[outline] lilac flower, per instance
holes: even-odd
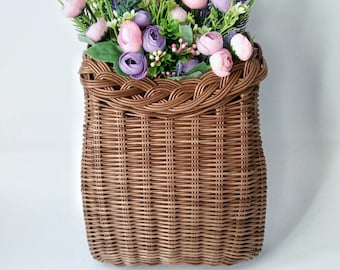
[[[153,52],[157,50],[163,50],[166,46],[166,41],[165,37],[161,34],[160,35],[159,30],[162,28],[159,26],[150,26],[145,29],[143,36],[143,47],[146,52]]]
[[[235,29],[231,29],[223,38],[223,46],[224,48],[228,48],[228,49],[230,48],[230,44],[231,40],[233,37],[234,36],[238,33],[237,32]]]
[[[135,15],[134,21],[139,27],[143,28],[148,26],[152,23],[151,22],[152,19],[151,14],[144,10],[139,10]]]
[[[179,76],[189,71],[197,65],[199,64],[199,60],[197,59],[191,59],[186,62],[178,61],[177,64],[177,76]]]
[[[126,52],[128,53],[123,53],[120,57],[119,61],[119,65],[121,69],[125,74],[130,75],[131,78],[138,80],[142,79],[146,76],[148,71],[147,64],[147,60],[145,56],[139,53],[131,52]]]
[[[117,10],[118,6],[118,0],[110,0],[111,5],[113,10]]]
[[[225,13],[230,9],[231,5],[231,0],[211,0],[211,1],[215,7],[219,9],[221,11]]]

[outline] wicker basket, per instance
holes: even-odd
[[[116,74],[107,64],[84,57],[80,72],[81,81],[85,92],[85,115],[82,169],[82,187],[83,203],[89,247],[94,258],[117,265],[160,264],[186,263],[191,264],[230,265],[239,261],[251,259],[260,252],[263,240],[266,202],[266,171],[259,126],[258,109],[259,84],[266,76],[267,68],[259,46],[255,45],[254,55],[249,61],[236,63],[230,76],[222,79],[209,72],[199,79],[189,79],[178,82],[165,79],[136,81]]]

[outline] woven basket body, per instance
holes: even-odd
[[[246,63],[236,63],[230,76],[223,79],[217,77],[212,73],[205,74],[202,78],[174,82],[166,79],[137,81],[116,75],[107,64],[84,58],[80,71],[81,80],[85,90],[85,116],[82,167],[82,187],[83,203],[89,247],[94,258],[117,265],[164,264],[187,263],[191,264],[230,265],[239,261],[251,259],[260,252],[263,240],[266,200],[266,171],[259,126],[258,109],[259,82],[266,76],[267,68],[260,49],[257,45],[253,57]]]

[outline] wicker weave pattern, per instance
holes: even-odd
[[[263,238],[266,200],[266,171],[259,128],[258,109],[259,82],[266,76],[267,68],[258,46],[253,57],[249,62],[236,64],[230,77],[221,80],[210,72],[198,80],[186,80],[179,83],[164,79],[135,81],[118,76],[104,63],[93,61],[85,57],[80,72],[81,79],[85,92],[85,115],[82,169],[82,193],[88,240],[92,255],[98,260],[120,265],[187,263],[191,264],[228,265],[252,258],[260,252]]]

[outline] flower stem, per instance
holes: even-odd
[[[104,0],[107,12],[108,12],[109,20],[113,20],[114,16],[113,14],[113,10],[111,4],[109,0]]]
[[[82,32],[86,32],[87,28],[79,19],[80,18],[74,17],[73,20],[75,23],[79,28]]]

